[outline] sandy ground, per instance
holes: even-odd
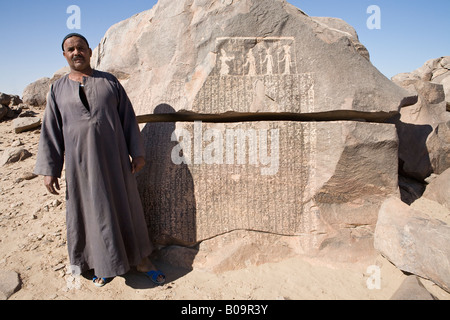
[[[47,193],[40,177],[29,180],[23,178],[34,169],[39,137],[39,130],[18,134],[14,133],[11,121],[2,121],[0,125],[0,154],[19,138],[27,150],[32,153],[32,157],[0,168],[0,270],[15,271],[21,276],[21,289],[9,298],[12,300],[150,300],[337,300],[382,300],[389,299],[399,287],[406,276],[382,256],[373,256],[357,263],[347,264],[326,263],[307,259],[299,256],[280,262],[254,266],[249,266],[245,269],[225,272],[219,274],[196,270],[181,269],[159,261],[153,262],[167,274],[167,283],[162,286],[155,286],[149,279],[133,270],[126,275],[114,278],[104,288],[96,288],[89,277],[72,277],[68,270],[69,263],[66,248],[65,209],[65,184],[63,178],[60,196],[53,196]],[[423,280],[423,284],[437,298],[450,300],[450,295],[429,281]],[[380,280],[378,285],[374,281],[374,270],[379,270]],[[42,117],[42,111],[37,110]]]

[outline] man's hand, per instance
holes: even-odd
[[[142,170],[142,169],[145,165],[145,161],[144,157],[137,157],[132,160],[132,172],[133,174],[137,173]]]
[[[55,195],[59,195],[59,193],[55,190],[60,190],[59,182],[57,177],[47,176],[45,176],[44,179],[44,184],[47,189],[50,193]]]

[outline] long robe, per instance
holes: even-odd
[[[143,140],[132,105],[119,81],[111,74],[95,70],[92,77],[84,77],[84,88],[88,105],[85,106],[80,96],[80,84],[65,76],[54,83],[48,96],[41,132],[37,160],[34,172],[39,175],[61,177],[64,164],[66,172],[66,207],[67,245],[71,265],[78,267],[80,272],[92,269],[98,277],[108,278],[127,273],[131,266],[137,266],[143,258],[150,255],[153,249],[150,240],[135,177],[132,173],[130,157],[134,158],[145,155]]]

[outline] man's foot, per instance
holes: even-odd
[[[145,257],[137,267],[137,271],[140,272],[144,273],[156,284],[162,284],[164,283],[166,278],[164,274],[155,267],[148,257]]]
[[[145,273],[145,275],[149,277],[152,282],[158,285],[161,285],[165,283],[166,276],[159,270],[157,271],[150,271]]]
[[[99,278],[95,276],[94,275],[93,282],[96,287],[102,287],[106,285],[106,279],[104,278]]]

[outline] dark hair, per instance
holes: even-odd
[[[62,45],[62,49],[64,52],[64,44],[66,40],[72,37],[78,37],[85,41],[89,48],[89,44],[87,40],[83,35],[76,33],[71,33],[69,34],[63,39]]]

